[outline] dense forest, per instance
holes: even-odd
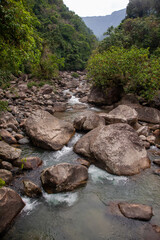
[[[105,39],[101,41],[97,49],[93,53],[88,64],[88,74],[92,79],[93,84],[103,87],[119,85],[123,86],[124,90],[127,92],[131,92],[136,93],[139,97],[148,101],[153,99],[160,87],[160,4],[159,0],[130,0],[127,9],[127,16],[117,28],[111,27],[107,30]]]
[[[69,11],[67,7],[64,4],[62,0],[1,0],[0,3],[0,73],[1,79],[6,77],[11,73],[15,75],[22,73],[31,73],[37,77],[46,79],[54,77],[56,74],[58,69],[71,70],[84,69],[87,60],[90,55],[95,43],[96,39],[90,29],[88,29],[80,17],[73,12]]]
[[[97,44],[96,39],[92,32],[85,24],[81,18],[67,8],[61,0],[0,0],[0,85],[3,86],[5,81],[8,81],[11,74],[17,76],[23,73],[31,74],[35,77],[46,80],[56,77],[59,70],[81,70],[85,69],[87,61],[88,78],[92,79],[92,83],[103,88],[110,86],[121,85],[126,92],[135,92],[139,97],[148,101],[153,99],[160,87],[160,11],[160,0],[130,0],[127,9],[126,17],[117,28],[110,27],[105,34],[106,36],[103,41],[99,42],[98,48],[94,49]]]

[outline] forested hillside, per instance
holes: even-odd
[[[102,35],[106,32],[109,27],[114,26],[112,27],[117,27],[125,17],[126,15],[126,9],[123,9],[121,10],[113,12],[111,15],[102,16],[84,17],[82,18],[85,23],[93,32],[99,40],[101,40],[105,37]]]
[[[55,75],[58,69],[64,69],[71,70],[84,69],[87,60],[94,46],[95,38],[91,30],[87,28],[82,20],[73,12],[69,11],[67,7],[64,4],[62,0],[1,0],[0,3],[0,69],[1,79],[8,71],[16,75],[22,72],[31,73],[41,78],[50,78]]]
[[[110,27],[106,33],[107,37],[102,41],[100,43],[97,49],[93,54],[89,61],[88,68],[88,74],[93,80],[93,84],[103,87],[121,85],[126,92],[132,92],[136,94],[140,97],[148,101],[154,98],[160,88],[160,2],[156,0],[130,0],[127,9],[127,15],[125,20],[116,28]]]

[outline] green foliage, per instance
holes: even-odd
[[[132,92],[147,100],[151,100],[160,88],[160,20],[159,16],[160,10],[160,2],[156,0],[130,0],[127,9],[127,18],[116,28],[110,27],[105,34],[107,36],[100,44],[88,62],[88,75],[92,80],[93,84],[104,86],[115,86],[122,85],[126,92]]]
[[[83,69],[94,45],[95,38],[91,31],[87,28],[82,19],[68,9],[64,4],[62,0],[15,0],[0,0],[0,70],[4,72],[9,71],[15,75],[19,75],[20,72],[32,73],[42,79],[47,79],[56,77],[59,68],[70,70]],[[44,44],[48,51],[44,57]]]
[[[160,12],[160,4],[159,0],[130,0],[128,5],[127,8],[127,17],[131,18],[135,18],[139,17],[148,16],[152,14],[159,14]]]
[[[21,159],[22,164],[21,165],[21,169],[25,168],[24,167],[24,163],[28,162],[27,161],[27,158],[22,158],[24,159]]]
[[[13,74],[17,74],[21,71],[23,71],[24,65],[27,61],[34,63],[38,63],[40,56],[40,50],[39,45],[41,44],[41,40],[36,32],[35,27],[38,23],[37,19],[35,18],[25,9],[21,0],[17,1],[13,0],[2,0],[0,3],[0,60],[1,70],[10,70]]]
[[[88,77],[92,79],[92,84],[107,87],[116,86],[120,85],[123,86],[126,92],[136,92],[140,96],[148,100],[151,100],[156,92],[160,87],[160,70],[159,72],[160,66],[160,58],[153,57],[149,60],[149,49],[140,49],[133,47],[128,50],[121,47],[113,47],[101,53],[95,52],[91,57],[88,63]]]
[[[35,82],[37,81],[32,81],[28,82],[27,86],[29,89],[33,87],[33,86],[40,87],[44,86],[45,84],[49,84],[50,86],[51,82],[49,81],[45,81],[41,80],[39,81]]]
[[[10,72],[6,70],[7,71],[0,70],[0,87],[3,89],[5,89],[9,87],[10,86],[11,74]]]
[[[4,180],[0,178],[0,188],[4,186],[6,185],[4,184],[6,184]]]
[[[95,44],[96,39],[91,31],[86,26],[80,17],[79,17],[73,12],[69,11],[67,7],[62,3],[64,2],[59,0],[55,1],[42,0],[37,2],[36,0],[32,0],[32,10],[40,22],[41,23],[37,28],[37,29],[41,36],[45,41],[50,50],[50,53],[55,55],[59,58],[64,60],[64,66],[60,66],[60,70],[75,70],[84,69],[86,63],[88,59]],[[29,6],[31,1],[27,0]]]
[[[151,53],[155,51],[159,46],[160,48],[160,19],[155,16],[151,15],[151,16],[143,18],[127,19],[123,22],[121,23],[119,27],[115,28],[112,28],[108,29],[107,33],[107,37],[100,43],[99,50],[102,51],[114,45],[115,46],[122,46],[125,48],[129,48],[134,45],[138,47],[139,48],[148,48],[149,46]]]
[[[76,72],[75,72],[70,75],[74,78],[78,78],[79,76],[80,75]]]
[[[32,82],[28,82],[27,85],[27,86],[29,89],[33,87],[34,86],[38,86],[38,83],[34,81],[30,81]]]
[[[4,111],[8,111],[8,103],[9,102],[5,101],[0,100],[0,113]]]

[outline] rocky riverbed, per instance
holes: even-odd
[[[99,90],[93,89],[87,81],[85,72],[77,72],[77,76],[68,72],[61,72],[60,77],[52,83],[41,87],[31,86],[29,76],[25,75],[18,79],[13,79],[9,89],[0,91],[1,99],[8,101],[10,111],[2,113],[0,119],[0,133],[1,137],[0,146],[0,179],[4,180],[7,186],[0,189],[0,213],[3,208],[3,220],[0,216],[0,232],[4,234],[16,216],[25,205],[19,196],[20,195],[29,207],[27,200],[32,205],[40,205],[51,198],[55,204],[56,196],[64,202],[68,202],[68,208],[77,202],[77,195],[82,191],[86,196],[86,206],[89,206],[88,196],[94,196],[89,208],[91,213],[94,207],[101,212],[106,208],[107,214],[106,224],[110,225],[114,220],[116,225],[118,218],[132,229],[129,239],[133,239],[135,223],[138,235],[141,230],[140,239],[148,235],[154,237],[149,239],[160,239],[159,231],[160,219],[156,215],[159,211],[157,196],[152,200],[147,198],[157,190],[160,172],[158,165],[160,153],[159,147],[160,125],[160,111],[156,108],[141,106],[135,96],[131,95],[122,96],[114,91],[109,96],[109,106],[105,101]],[[74,239],[72,234],[63,229],[63,233],[58,237],[54,234],[48,238],[43,235],[42,239]],[[97,233],[96,238],[87,231],[83,239],[106,239],[105,227],[99,226],[103,234]],[[17,233],[15,238],[12,229],[5,235],[4,239],[26,239]],[[146,193],[144,187],[144,180],[148,183],[150,178],[152,187]],[[133,195],[134,186],[142,192],[143,197],[138,198],[138,194]],[[78,240],[82,238],[77,224],[74,229]],[[19,219],[15,225],[19,229],[18,221],[22,218],[33,220],[25,216],[24,209]],[[142,220],[140,224],[131,222],[137,220],[123,220],[124,217]],[[108,187],[112,193],[108,200],[104,193]],[[108,239],[115,239],[116,235],[113,230]],[[77,210],[84,210],[85,205],[80,203]],[[6,210],[14,204],[15,208],[11,213]],[[74,211],[68,211],[67,216],[74,217]],[[94,193],[99,194],[101,205],[96,199]],[[118,184],[122,193],[117,192],[117,197],[113,192],[118,190]],[[99,183],[95,182],[94,177],[98,174]],[[33,218],[38,219],[38,214],[33,212]],[[58,219],[62,213],[63,209],[59,209]],[[49,210],[47,206],[43,210],[43,214]],[[57,211],[55,206],[51,208],[53,212]],[[114,185],[114,181],[118,182],[117,188]],[[102,192],[97,189],[101,184]],[[105,221],[104,217],[100,216],[101,220]],[[107,183],[109,178],[112,184]],[[124,239],[121,234],[119,239]],[[149,222],[143,224],[144,220]],[[56,194],[62,192],[60,196]]]

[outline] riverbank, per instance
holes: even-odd
[[[158,235],[152,227],[152,225],[159,225],[159,211],[158,188],[159,176],[152,172],[160,169],[153,163],[153,159],[158,159],[159,153],[159,111],[155,109],[141,106],[136,102],[130,101],[130,98],[125,96],[120,102],[108,107],[98,108],[93,105],[88,104],[88,95],[90,91],[90,86],[86,80],[85,73],[78,72],[78,78],[73,77],[71,73],[63,72],[59,80],[55,81],[56,90],[50,85],[45,85],[40,88],[33,86],[28,89],[28,80],[27,76],[20,80],[15,80],[11,82],[11,86],[12,92],[7,90],[1,92],[1,99],[9,101],[9,107],[11,111],[9,115],[5,114],[1,119],[1,129],[5,129],[11,137],[7,135],[6,139],[15,139],[14,146],[22,149],[21,159],[33,156],[39,157],[42,161],[42,165],[32,170],[25,169],[26,161],[21,161],[20,168],[14,167],[10,170],[14,176],[12,181],[9,186],[18,192],[26,203],[26,206],[17,220],[15,225],[3,239],[25,239],[32,236],[41,238],[38,232],[40,215],[40,211],[45,217],[45,222],[48,222],[48,226],[42,226],[44,222],[40,221],[42,229],[42,239],[75,239],[73,234],[77,234],[77,239],[97,239],[107,239],[108,235],[112,240],[119,237],[112,227],[110,230],[111,223],[115,228],[120,229],[124,226],[120,236],[121,240],[125,236],[132,240],[136,229],[136,239],[142,239],[142,236],[153,236],[158,239]],[[137,115],[134,119],[134,130],[146,149],[152,148],[148,152],[152,163],[151,168],[132,177],[116,176],[108,173],[92,165],[88,169],[88,181],[85,186],[70,193],[47,194],[41,186],[40,175],[42,170],[53,165],[66,162],[71,164],[75,164],[79,156],[73,152],[73,147],[86,131],[86,125],[89,131],[91,125],[96,128],[95,118],[99,117],[104,119],[103,125],[117,123],[124,124],[125,121],[130,124],[123,114],[124,110],[120,112],[111,112],[112,109],[116,109],[118,105],[129,106],[137,110]],[[75,125],[75,118],[83,119],[83,128],[75,134],[68,144],[58,151],[44,150],[33,146],[30,137],[26,135],[25,122],[36,110],[46,111],[55,117],[69,122]],[[137,223],[133,220],[127,220],[121,215],[117,214],[116,204],[122,201],[151,205],[155,215],[149,223]],[[31,180],[42,189],[42,195],[38,200],[29,198],[23,196],[24,192],[22,180]],[[65,225],[68,217],[70,220],[60,233],[59,222]],[[91,118],[89,113],[86,114],[86,109],[96,113]],[[56,214],[56,222],[52,222],[53,214]],[[34,231],[30,226],[29,222],[34,223]],[[96,227],[97,221],[98,217],[101,224]],[[86,229],[82,235],[81,225]],[[80,220],[74,218],[78,215]],[[52,226],[54,230],[49,233]],[[23,228],[22,224],[23,220],[25,223]],[[21,228],[23,233],[19,233]],[[48,234],[45,236],[46,229]],[[73,232],[73,226],[76,228]],[[65,221],[62,220],[62,215]],[[66,218],[64,215],[66,211]]]

